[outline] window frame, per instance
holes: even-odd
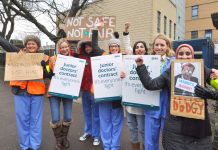
[[[198,37],[198,31],[196,30],[192,31],[191,32],[191,39],[197,39]],[[195,34],[197,35],[194,35]]]
[[[193,7],[192,5],[192,12],[191,10],[192,15],[192,19],[194,19],[198,18],[199,12],[199,6],[198,5],[194,5]]]

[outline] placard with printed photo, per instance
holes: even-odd
[[[171,114],[190,118],[200,119],[204,119],[204,111],[205,107],[204,104],[204,100],[200,98],[195,95],[194,90],[195,86],[198,84],[203,86],[204,84],[204,73],[203,60],[201,59],[195,59],[191,60],[176,60],[172,63],[171,78]]]

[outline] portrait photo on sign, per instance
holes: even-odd
[[[187,96],[196,97],[194,90],[195,86],[198,84],[202,85],[202,79],[203,79],[201,75],[202,75],[202,63],[200,62],[189,61],[185,62],[174,62],[174,72],[173,70],[174,76],[174,93],[173,93],[176,97],[176,95],[181,96]]]

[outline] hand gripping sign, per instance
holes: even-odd
[[[138,107],[145,108],[149,110],[157,110],[159,109],[160,95],[160,91],[150,91],[145,89],[142,84],[140,80],[136,71],[136,66],[135,59],[140,56],[134,55],[125,55],[123,59],[123,70],[126,76],[122,81],[122,101],[124,105]],[[161,63],[160,56],[156,55],[145,55],[144,57],[143,55],[144,62],[150,74],[151,78],[154,78],[160,75],[160,64]],[[153,68],[159,68],[159,69],[151,69]]]
[[[86,61],[83,59],[81,59],[73,57],[68,56],[58,55],[55,64],[54,72],[55,74],[52,78],[50,85],[49,91],[48,93],[54,96],[56,96],[70,99],[74,99],[78,98],[81,84]]]
[[[95,57],[91,57],[92,71],[93,82],[94,90],[94,97],[96,102],[105,101],[110,101],[121,100],[122,89],[121,91],[122,84],[120,76],[121,71],[122,59],[122,55],[120,54],[110,54],[112,55],[107,55]]]

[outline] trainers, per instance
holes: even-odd
[[[80,141],[84,141],[88,138],[92,136],[91,135],[87,133],[84,133],[79,139]]]
[[[95,138],[93,142],[93,146],[97,146],[100,145],[100,140],[96,138]]]

